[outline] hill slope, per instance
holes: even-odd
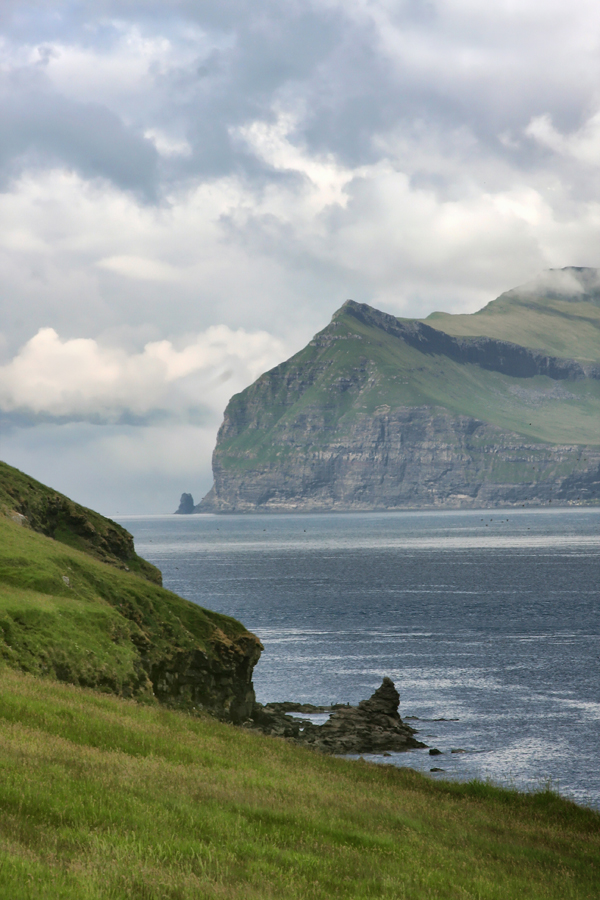
[[[135,553],[133,538],[123,527],[92,510],[86,508],[0,460],[0,515],[7,515],[17,522],[24,520],[31,529],[67,545],[81,550],[102,561],[126,571],[132,571],[157,584],[163,584],[160,571]]]
[[[77,531],[73,538],[67,528],[71,521],[79,526],[82,508],[3,463],[1,484],[4,497],[33,497],[21,503],[20,509],[36,510],[32,516],[39,530],[34,532],[23,515],[9,511],[0,518],[0,661],[25,671],[126,696],[191,709],[200,707],[235,722],[249,717],[255,700],[251,677],[261,649],[260,641],[235,620],[199,607],[156,584],[156,569],[135,555],[131,534],[98,514],[85,510],[85,521],[93,523],[90,548]],[[121,556],[103,563],[106,549],[126,547],[130,572]],[[60,540],[39,533],[54,526],[57,507]],[[40,512],[47,501],[50,508],[50,522],[46,522]],[[77,542],[83,550],[69,545]]]
[[[595,296],[577,302],[568,333],[571,351],[580,338],[587,359],[575,359],[480,333],[492,322],[501,321],[504,331],[519,334],[521,300],[494,301],[502,312],[443,318],[444,331],[425,322],[399,319],[349,300],[301,352],[263,376],[229,402],[213,456],[214,487],[195,510],[310,509],[357,509],[597,501],[600,497],[600,364],[600,332],[589,325],[598,311]],[[529,320],[531,342],[541,341],[556,304],[568,302],[539,296]],[[479,337],[449,335],[455,318],[460,320],[454,331],[480,331]],[[503,318],[506,302],[511,314]]]
[[[550,270],[531,282],[504,293],[481,310],[471,315],[452,315],[441,312],[432,313],[425,321],[434,328],[456,336],[486,336],[507,341],[516,341],[523,346],[543,350],[551,355],[582,360],[600,361],[600,273],[597,269],[569,267],[561,270]]]
[[[485,785],[437,783],[410,770],[327,757],[284,742],[234,729],[213,720],[148,707],[3,670],[0,691],[0,894],[11,900],[117,900],[194,900],[198,898],[316,900],[475,898],[482,900],[587,900],[597,897],[600,850],[600,816],[545,791],[530,796]]]

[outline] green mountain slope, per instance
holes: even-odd
[[[260,642],[237,621],[199,607],[126,568],[122,560],[109,564],[98,559],[98,544],[93,543],[90,551],[76,548],[63,541],[38,532],[45,530],[42,518],[35,519],[40,531],[34,531],[23,517],[10,511],[0,518],[0,659],[11,666],[28,672],[125,696],[192,709],[201,707],[233,721],[249,717],[254,699],[251,677],[261,649]],[[112,528],[133,553],[132,535],[100,515],[86,510],[96,528],[91,540],[101,533],[111,538]],[[5,496],[21,495],[27,476],[3,464],[2,485]],[[56,494],[33,480],[29,489],[38,500],[36,516],[45,498]],[[157,571],[135,555],[139,572]],[[62,518],[60,536],[64,538],[66,527]],[[62,497],[59,509],[72,502]]]
[[[600,362],[600,274],[598,270],[569,267],[561,270],[551,270],[533,281],[505,293],[473,315],[453,315],[435,311],[424,322],[451,335],[472,337],[483,335],[533,348],[544,350],[551,355]]]
[[[318,409],[322,412],[328,431],[315,437],[324,444],[329,440],[329,429],[348,430],[358,415],[372,414],[382,407],[441,407],[455,414],[475,417],[500,428],[520,433],[534,440],[556,443],[600,444],[600,378],[554,379],[541,374],[526,378],[512,376],[471,363],[458,361],[441,352],[424,352],[381,326],[388,318],[367,307],[367,316],[360,306],[348,302],[335,314],[330,325],[316,336],[309,345],[283,365],[285,377],[276,381],[278,389],[260,411],[260,427],[241,432],[230,446],[260,449],[260,453],[272,453],[272,427],[285,428],[305,409]],[[249,389],[259,391],[273,376],[268,372]],[[231,412],[247,400],[244,392],[231,399]]]
[[[449,505],[598,500],[600,458],[600,364],[600,330],[590,324],[600,313],[596,294],[577,302],[539,296],[525,318],[520,315],[525,302],[507,295],[472,317],[444,317],[444,331],[425,322],[399,319],[349,300],[303,350],[230,400],[213,455],[214,487],[197,509],[320,508],[400,508],[407,505]],[[548,348],[560,338],[563,349],[586,348],[579,358],[551,353]],[[575,309],[566,326],[556,333],[557,308],[561,306]],[[485,335],[485,328],[498,321],[512,342]],[[451,329],[475,332],[477,336],[452,336]],[[516,344],[513,337],[523,332],[528,339]]]

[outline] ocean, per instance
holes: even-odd
[[[320,704],[356,702],[371,695],[386,674],[393,679],[401,695],[400,714],[418,729],[418,738],[443,752],[434,758],[425,750],[366,758],[425,771],[432,777],[466,780],[477,778],[528,790],[548,785],[580,803],[600,808],[600,509],[518,510],[329,514],[121,517],[117,519],[134,535],[137,552],[162,569],[165,586],[199,605],[236,617],[261,638],[265,648],[253,679],[260,702],[291,700]]]

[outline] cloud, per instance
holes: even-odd
[[[10,91],[11,85],[5,83],[0,98],[0,173],[4,174],[5,182],[27,169],[46,168],[59,164],[73,169],[86,178],[106,178],[121,189],[134,191],[147,200],[155,198],[158,154],[154,143],[126,127],[117,115],[105,107],[94,103],[78,103],[52,93],[33,89]]]
[[[105,269],[127,277],[144,281],[157,281],[162,282],[177,281],[179,277],[179,271],[173,266],[157,260],[134,256],[116,255],[99,260],[95,265]]]
[[[558,154],[593,167],[600,167],[600,112],[596,112],[577,130],[569,134],[563,134],[554,127],[551,116],[547,113],[533,118],[525,130],[525,134],[537,141],[540,145],[553,151]]]
[[[483,4],[474,0],[277,0],[199,3],[194,0],[27,0],[0,4],[0,305],[0,396],[10,428],[1,435],[1,452],[80,490],[75,448],[103,468],[105,482],[132,486],[130,509],[149,502],[144,477],[173,491],[178,467],[188,485],[192,458],[208,473],[210,444],[228,396],[273,362],[302,346],[349,296],[403,315],[424,316],[435,308],[470,312],[549,267],[600,265],[600,126],[598,33],[600,8],[590,0]],[[173,451],[173,428],[199,452]],[[143,476],[133,476],[134,458],[149,460]],[[214,329],[226,329],[217,351]],[[251,340],[265,333],[263,350]],[[98,504],[106,496],[97,484]]]
[[[121,348],[103,347],[92,339],[62,340],[53,328],[41,328],[10,362],[0,368],[0,407],[5,413],[26,412],[65,419],[90,419],[94,421],[117,421],[129,415],[141,417],[160,410],[172,416],[203,407],[213,413],[221,415],[229,392],[241,389],[285,357],[285,349],[281,341],[264,332],[250,334],[242,330],[234,332],[224,326],[213,326],[178,349],[166,340],[147,343],[142,352],[129,354]]]

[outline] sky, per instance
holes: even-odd
[[[257,377],[301,348],[349,297],[401,316],[422,317],[435,310],[469,313],[548,268],[600,265],[600,6],[590,0],[431,0],[93,0],[0,0],[0,458],[106,515],[173,513],[184,490],[198,500],[211,487],[211,454],[227,400]]]

